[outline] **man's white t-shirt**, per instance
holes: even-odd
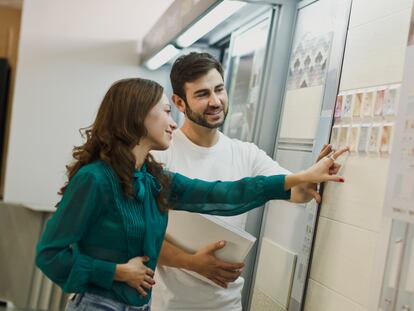
[[[172,142],[168,150],[151,152],[158,162],[165,164],[166,169],[182,174],[191,178],[196,178],[211,181],[219,180],[226,181],[231,181],[258,175],[268,175],[287,174],[291,173],[281,167],[254,144],[230,138],[219,132],[219,141],[212,147],[202,147],[195,144],[186,137],[180,129],[173,132]],[[151,306],[154,311],[212,310],[223,311],[241,311],[241,293],[243,286],[244,280],[241,276],[234,283],[229,283],[227,289],[215,287],[179,269],[160,265],[156,271],[155,278],[156,284],[153,289]],[[216,216],[233,225],[243,229],[245,228],[247,213],[238,216],[224,217]]]

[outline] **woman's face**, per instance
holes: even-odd
[[[147,130],[147,135],[145,138],[150,143],[151,149],[156,150],[164,150],[168,148],[170,144],[172,137],[172,133],[177,127],[177,125],[171,117],[171,106],[165,94],[164,93],[160,100],[150,111],[146,117],[144,121],[144,125]]]

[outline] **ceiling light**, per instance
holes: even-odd
[[[179,46],[184,48],[188,47],[213,29],[218,25],[244,6],[247,4],[245,2],[235,1],[223,1],[204,16],[181,35],[177,39],[176,41]]]
[[[174,57],[180,52],[180,50],[176,48],[171,44],[170,44],[166,46],[160,51],[146,62],[145,65],[148,69],[152,70],[156,70]]]

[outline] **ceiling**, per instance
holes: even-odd
[[[116,38],[120,40],[141,40],[145,35],[171,4],[175,0],[107,0],[103,1],[99,0],[30,0],[23,3],[23,0],[0,0],[0,6],[6,6],[26,10],[25,18],[33,22],[34,27],[30,31],[43,33],[47,32],[51,35],[56,32],[61,36],[73,36],[87,38]],[[65,12],[64,16],[61,12]]]

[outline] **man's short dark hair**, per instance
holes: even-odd
[[[193,52],[186,55],[183,55],[176,59],[172,67],[170,75],[171,84],[172,84],[173,93],[179,96],[183,99],[186,100],[185,92],[184,87],[185,83],[194,81],[204,75],[208,73],[210,70],[215,69],[219,72],[222,77],[224,76],[222,67],[221,63],[208,53],[201,53]]]

